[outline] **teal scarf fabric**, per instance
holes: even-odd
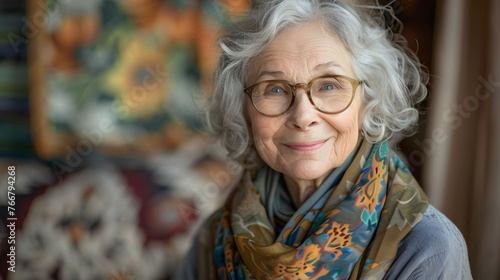
[[[363,139],[343,165],[335,169],[320,187],[297,210],[293,207],[281,174],[264,165],[253,179],[250,171],[245,172],[241,182],[222,209],[208,221],[199,242],[207,244],[200,253],[200,279],[382,279],[395,257],[398,244],[422,217],[428,205],[427,198],[401,159],[389,149],[386,142],[373,145]]]

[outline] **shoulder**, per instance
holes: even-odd
[[[408,234],[399,244],[396,258],[385,279],[472,279],[470,269],[465,240],[456,226],[443,214],[430,204],[422,219]]]
[[[400,243],[399,247],[406,247],[410,245],[415,245],[421,249],[426,250],[426,253],[432,253],[441,254],[457,250],[466,250],[465,240],[457,227],[443,214],[430,204],[428,208],[425,212],[422,219],[409,233]]]
[[[223,208],[221,207],[210,215],[203,223],[197,232],[193,240],[192,246],[185,256],[172,280],[193,280],[198,279],[199,270],[203,271],[204,264],[210,264],[213,260],[211,259],[212,253],[210,244],[212,235],[210,233],[211,228],[218,222],[223,211]]]

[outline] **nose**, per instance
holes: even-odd
[[[307,92],[303,89],[297,89],[294,103],[288,112],[288,116],[287,125],[292,128],[300,130],[306,130],[318,124],[320,119],[319,112],[314,106],[309,99]]]

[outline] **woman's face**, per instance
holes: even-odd
[[[310,102],[304,89],[298,89],[294,104],[290,110],[281,116],[271,117],[262,115],[254,109],[249,99],[246,105],[248,113],[254,144],[261,158],[272,168],[288,176],[295,181],[312,180],[319,186],[335,167],[340,166],[354,149],[357,143],[360,115],[362,104],[359,86],[354,99],[348,109],[338,114],[326,114],[318,111]],[[277,79],[282,80],[287,80],[293,83],[307,83],[317,76],[340,74],[358,79],[353,70],[350,59],[350,53],[336,35],[322,29],[320,23],[314,22],[307,25],[283,30],[261,54],[252,61],[247,86],[261,81]]]

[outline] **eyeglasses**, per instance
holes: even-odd
[[[294,84],[284,80],[272,80],[262,81],[244,89],[244,91],[249,97],[255,109],[263,115],[272,117],[281,115],[287,112],[293,105],[295,99],[297,88],[303,88],[307,93],[311,104],[319,111],[328,114],[336,114],[345,111],[353,101],[357,87],[366,82],[341,75],[329,75],[314,78],[308,84],[300,83]]]

